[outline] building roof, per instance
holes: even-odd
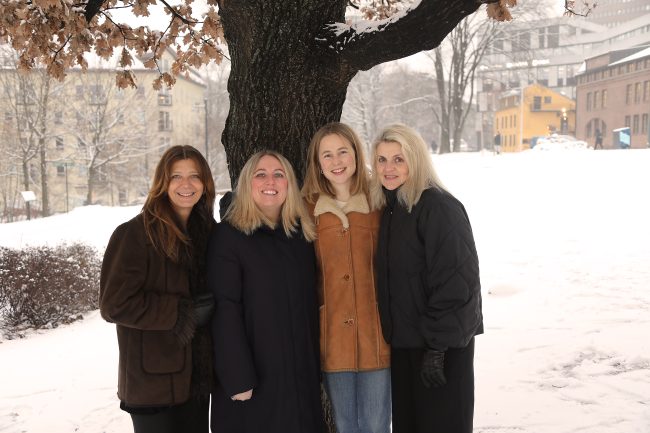
[[[637,52],[612,63],[608,66],[612,66],[632,61],[640,59],[647,57],[650,57],[650,46],[646,46],[644,47],[638,47],[641,48]]]

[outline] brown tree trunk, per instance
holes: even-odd
[[[228,88],[230,99],[230,109],[222,139],[226,152],[233,186],[246,160],[256,151],[267,148],[277,150],[291,161],[300,180],[302,176],[307,147],[314,132],[326,122],[339,120],[349,83],[355,73],[342,73],[334,57],[314,48],[313,44],[322,23],[344,20],[344,8],[339,1],[296,8],[295,2],[271,2],[263,6],[254,2],[226,1],[221,13],[231,58],[231,70]],[[314,10],[309,8],[318,8],[319,20],[314,20]],[[286,22],[291,15],[292,21]]]
[[[48,123],[47,120],[50,85],[50,77],[42,73],[41,78],[44,82],[41,90],[41,94],[39,112],[39,135],[38,142],[40,165],[41,189],[42,216],[45,217],[50,215],[49,195],[49,179],[47,171],[47,145],[46,141],[47,127]]]
[[[385,23],[375,32],[359,32],[355,29],[341,26],[335,31],[327,25],[334,23],[344,23],[347,0],[315,1],[261,0],[219,0],[220,14],[231,60],[231,70],[228,86],[230,101],[230,110],[222,138],[226,153],[233,187],[246,160],[256,151],[267,148],[277,150],[289,159],[301,181],[305,165],[307,147],[314,132],[325,123],[340,120],[348,85],[358,71],[371,69],[375,65],[436,47],[461,19],[478,9],[479,3],[473,0],[422,0],[418,6],[399,20]]]

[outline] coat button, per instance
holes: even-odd
[[[345,281],[349,281],[350,280],[350,276],[349,274],[345,274],[343,278]]]

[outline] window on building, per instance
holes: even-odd
[[[646,80],[648,81],[644,81],[643,100],[645,102],[650,100],[650,80]]]
[[[172,96],[170,92],[169,94],[169,90],[161,90],[158,94],[158,105],[164,106],[168,106],[172,105]]]
[[[548,33],[547,37],[548,45],[549,48],[555,48],[559,46],[559,25],[553,25],[548,27]]]
[[[593,107],[594,109],[598,109],[599,105],[600,93],[599,91],[594,91],[593,102]]]
[[[126,190],[122,188],[118,188],[118,198],[120,205],[124,206],[125,205],[127,204],[127,194]]]
[[[545,48],[546,46],[546,37],[545,39],[546,28],[539,28],[538,31],[538,38],[539,48]]]
[[[640,82],[635,83],[634,99],[635,103],[639,103],[641,102],[642,94],[642,83]]]
[[[639,132],[639,115],[634,115],[633,118],[632,133],[634,134],[638,134]]]
[[[55,144],[56,150],[60,151],[64,150],[64,144],[63,137],[58,136],[56,137],[55,138]]]
[[[56,168],[57,172],[57,176],[65,176],[65,165],[57,165]]]
[[[171,131],[172,129],[172,122],[170,118],[170,113],[165,111],[160,111],[159,113],[158,126],[158,130],[161,131]]]
[[[630,127],[631,125],[631,119],[629,115],[627,116],[625,116],[624,125],[626,127]]]
[[[601,107],[603,108],[607,108],[607,90],[605,89],[601,91],[602,95],[602,102]]]
[[[61,125],[63,122],[63,112],[61,111],[56,111],[54,114],[54,123],[58,125]]]
[[[171,146],[171,137],[160,137],[160,145],[161,149],[165,149]]]
[[[541,110],[541,106],[542,98],[539,96],[534,96],[533,101],[533,111],[537,111]]]
[[[592,109],[592,93],[590,92],[587,93],[586,109],[587,111],[591,111]]]
[[[633,93],[633,86],[632,84],[628,84],[626,87],[626,104],[631,104],[632,100]]]
[[[544,99],[544,104],[551,104],[552,102],[552,97],[550,96],[545,96]]]
[[[519,33],[519,49],[522,50],[529,50],[531,46],[531,34],[527,31],[523,31],[525,32]]]
[[[106,94],[104,90],[102,85],[88,85],[89,104],[98,105],[104,105],[107,101]]]
[[[642,115],[641,128],[641,133],[643,134],[647,134],[648,132],[649,115],[647,113]]]

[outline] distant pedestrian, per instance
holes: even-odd
[[[501,146],[501,135],[498,130],[496,134],[494,137],[494,150],[497,155],[500,154]]]
[[[601,130],[597,128],[595,131],[595,139],[594,150],[597,150],[599,146],[602,150],[603,148],[603,143],[602,145],[603,139]]]

